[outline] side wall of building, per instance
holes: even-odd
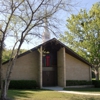
[[[32,51],[34,52],[30,52],[30,53],[18,58],[14,67],[13,68],[11,76],[11,80],[36,80],[38,83],[39,79],[38,80],[39,76],[39,55],[38,51]],[[3,67],[3,75],[4,73],[3,78],[5,78],[6,68],[7,68],[7,64],[4,64]]]
[[[66,64],[65,63],[66,67],[66,80],[91,80],[91,70],[90,66],[89,66],[83,62],[77,59],[66,53],[66,62],[65,60]]]

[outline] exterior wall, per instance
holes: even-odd
[[[23,56],[18,58],[16,62],[14,68],[13,66],[13,70],[11,76],[11,80],[36,80],[38,83],[39,79],[38,80],[39,76],[39,55],[38,51],[33,51],[35,52],[32,52]],[[3,65],[3,73],[5,73],[7,66],[7,64]],[[5,76],[6,75],[3,75],[3,79]]]
[[[65,71],[66,73],[65,68],[65,48],[61,48],[57,53],[57,61],[58,75],[58,86],[60,86],[65,87],[66,83],[66,80],[65,75],[66,77]]]
[[[91,76],[90,72],[91,74],[91,70],[90,66],[89,66],[81,61],[73,57],[68,54],[66,54],[66,80],[91,80]]]
[[[91,80],[91,69],[88,65],[73,57],[68,54],[65,53],[65,49],[64,47],[60,49],[57,53],[57,66],[58,70],[57,68],[58,74],[58,85],[61,86],[65,87],[66,83],[66,80]],[[30,53],[18,58],[14,67],[13,66],[13,70],[11,76],[11,80],[36,80],[38,84],[39,84],[41,88],[42,86],[42,53],[41,54],[37,51],[33,51],[35,52],[30,52]],[[3,78],[5,78],[6,68],[7,64],[3,65]],[[42,47],[41,46],[41,50],[42,52]]]

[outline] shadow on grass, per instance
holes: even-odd
[[[100,92],[100,88],[64,88],[64,90],[71,91],[72,91],[85,92]]]
[[[49,91],[53,91],[52,90],[42,89],[36,89],[32,90],[9,90],[8,93],[8,97],[12,98],[12,100],[14,100],[16,97],[21,98],[30,98],[31,94],[33,97],[36,93],[37,92]]]

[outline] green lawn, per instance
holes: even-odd
[[[11,99],[12,97],[12,100],[100,100],[100,96],[95,96],[81,95],[63,93],[58,92],[54,91],[46,90],[9,90],[8,95]]]

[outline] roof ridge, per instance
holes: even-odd
[[[76,58],[77,59],[78,59],[87,64],[90,66],[92,66],[88,61],[79,55],[67,46],[63,43],[57,39],[55,38],[53,38],[49,40],[43,43],[42,43],[39,45],[29,50],[28,50],[25,52],[19,55],[18,54],[18,58],[23,56],[29,53],[30,53],[30,52],[35,50],[41,46],[46,44],[50,42],[51,40],[51,42],[56,41],[61,45],[64,47],[65,47],[65,48],[67,52],[68,53],[72,56]],[[9,60],[3,63],[4,64],[9,62],[9,61]]]

